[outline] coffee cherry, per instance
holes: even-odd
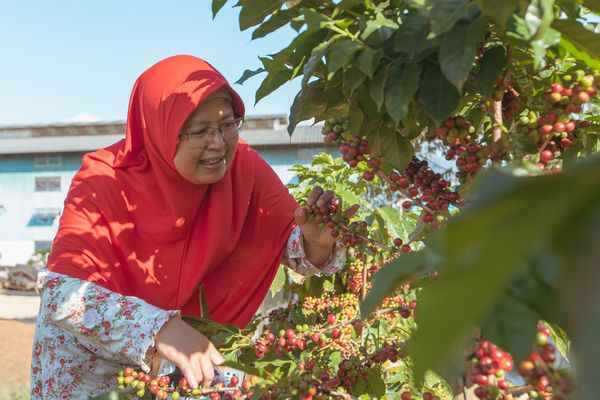
[[[336,321],[336,316],[333,314],[328,314],[327,317],[327,322],[330,324],[334,324]]]
[[[403,242],[401,238],[395,238],[393,242],[396,247],[398,247],[402,246]]]

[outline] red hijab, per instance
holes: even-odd
[[[241,327],[250,321],[266,294],[281,260],[287,239],[294,225],[293,212],[298,205],[267,163],[241,139],[238,144],[234,160],[221,180],[213,184],[193,185],[180,176],[173,163],[179,133],[186,119],[205,98],[223,86],[232,94],[234,113],[244,116],[244,104],[221,74],[205,61],[191,56],[175,56],[157,63],[141,75],[134,86],[129,105],[126,138],[109,147],[84,156],[82,166],[73,179],[48,262],[48,269],[92,282],[124,295],[135,296],[164,309],[180,309],[184,315],[200,315],[199,288],[201,283],[211,319],[221,323],[234,323]]]

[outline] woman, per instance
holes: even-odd
[[[157,355],[179,367],[192,387],[211,384],[214,367],[224,360],[209,339],[186,324],[179,315],[200,315],[200,284],[212,321],[246,326],[260,305],[281,261],[304,275],[318,272],[333,273],[342,268],[345,256],[344,247],[316,224],[295,201],[266,162],[237,136],[244,113],[244,104],[219,72],[202,60],[189,56],[177,56],[161,61],[142,74],[134,86],[129,106],[126,140],[85,156],[69,192],[47,267],[39,273],[38,288],[42,298],[32,356],[32,399],[85,398],[116,388],[115,372],[126,366],[138,366],[148,372]],[[333,194],[316,187],[307,200],[320,206],[331,202]],[[348,216],[356,212],[356,207],[349,208]]]

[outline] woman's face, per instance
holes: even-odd
[[[173,161],[177,170],[181,176],[191,183],[196,184],[208,184],[216,182],[222,179],[233,159],[237,148],[238,136],[227,139],[216,133],[213,140],[198,148],[191,148],[185,137],[180,136]],[[235,118],[229,94],[226,90],[218,90],[206,99],[197,107],[184,124],[180,134],[196,133],[206,128],[217,128],[223,124],[231,121]]]

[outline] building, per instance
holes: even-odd
[[[8,127],[0,128],[0,265],[13,265],[26,262],[35,250],[49,247],[57,231],[59,218],[72,178],[79,168],[84,154],[108,146],[125,137],[125,123],[104,123]],[[247,117],[241,135],[273,168],[283,182],[288,184],[294,177],[288,169],[295,164],[309,165],[314,154],[324,151],[339,155],[337,148],[325,148],[319,126],[298,126],[291,138],[287,134],[286,116]]]

